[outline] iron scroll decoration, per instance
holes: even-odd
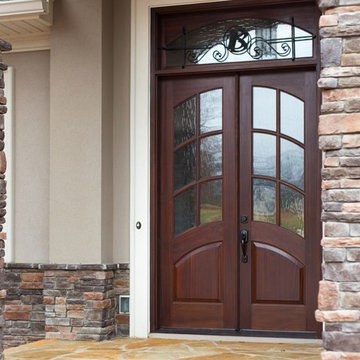
[[[289,57],[290,53],[293,61],[296,59],[296,42],[313,40],[316,36],[311,34],[303,36],[296,36],[294,18],[291,19],[291,37],[267,38],[258,35],[252,36],[250,31],[259,29],[262,30],[267,29],[255,24],[247,26],[250,20],[257,21],[254,19],[245,19],[242,24],[234,24],[224,29],[222,36],[211,40],[203,41],[197,46],[188,46],[188,33],[183,25],[181,37],[171,44],[161,48],[161,50],[173,52],[182,52],[182,67],[184,68],[186,64],[198,64],[213,48],[212,56],[215,61],[219,63],[225,62],[228,58],[230,54],[239,56],[247,54],[254,60],[260,60],[264,58],[264,55],[271,53],[277,57],[282,58]],[[269,29],[275,24],[279,24],[278,22],[270,21],[263,21]],[[181,45],[178,43],[181,39]],[[236,21],[229,21],[234,23]]]

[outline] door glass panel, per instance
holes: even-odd
[[[201,139],[200,146],[201,169],[200,170],[201,177],[218,176],[222,174],[222,135],[216,135],[212,136],[209,136]]]
[[[273,224],[277,223],[276,222],[276,182],[272,181],[260,179],[253,179],[253,221],[261,221]]]
[[[281,132],[286,135],[290,136],[299,141],[304,143],[304,102],[301,100],[293,96],[283,92],[282,91],[280,96],[281,110]]]
[[[304,188],[304,149],[297,145],[291,142],[281,138],[281,179],[290,183],[298,187],[303,190]]]
[[[253,87],[253,126],[254,128],[271,130],[276,132],[276,90],[262,87]]]
[[[195,142],[191,142],[191,143],[175,151],[174,156],[174,190],[177,190],[183,186],[184,186],[196,180],[196,149]]]
[[[196,195],[195,186],[189,189],[176,196],[174,202],[174,223],[175,221],[174,228],[175,236],[178,235],[188,229],[195,226],[196,202]]]
[[[304,196],[298,192],[284,185],[281,185],[281,214],[280,216],[281,220],[280,222],[281,226],[290,230],[303,237],[304,235]]]
[[[254,175],[263,175],[267,176],[276,177],[276,137],[272,135],[258,133],[254,133],[253,138],[253,171]]]
[[[175,107],[174,110],[174,145],[175,147],[187,140],[195,136],[196,134],[196,97],[192,97],[192,98]]]
[[[214,180],[216,181],[211,181],[201,184],[200,193],[200,223],[203,224],[222,220],[222,180]]]
[[[217,89],[200,94],[200,132],[204,133],[212,131],[221,130],[222,128],[222,89]]]

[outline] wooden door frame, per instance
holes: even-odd
[[[153,8],[151,12],[151,47],[150,100],[149,104],[150,110],[150,167],[149,171],[150,185],[150,196],[149,200],[150,216],[150,222],[147,227],[150,237],[150,245],[149,249],[150,265],[149,273],[150,283],[149,299],[150,303],[149,321],[150,325],[147,331],[155,332],[157,328],[157,312],[158,270],[157,247],[158,203],[156,193],[158,185],[158,136],[157,109],[158,99],[157,95],[159,79],[164,76],[201,73],[224,72],[250,73],[254,71],[267,71],[292,68],[293,70],[312,69],[320,72],[319,46],[316,46],[315,60],[311,59],[298,60],[294,63],[286,60],[264,62],[260,69],[258,64],[250,64],[246,67],[242,64],[230,65],[224,64],[217,66],[204,67],[200,70],[189,67],[183,70],[168,71],[164,70],[159,72],[156,68],[156,55],[154,49],[156,49],[157,20],[159,15],[186,10],[198,11],[204,9],[203,3],[194,5]],[[310,3],[314,5],[315,1],[291,0],[242,0],[240,4],[238,1],[229,1],[218,3],[207,4],[206,9],[232,8],[241,6],[245,8],[270,5],[282,5]],[[136,323],[134,311],[139,308],[134,299],[134,293],[140,294],[134,282],[139,275],[134,268],[136,248],[136,237],[134,228],[131,226],[132,237],[131,256],[132,263],[131,278],[132,297],[131,302],[132,313],[131,318],[131,336],[144,336],[143,330],[136,330]],[[150,9],[153,6],[169,5],[169,1],[146,0]],[[135,185],[132,189],[132,210],[136,210],[135,193],[134,195]],[[132,226],[139,217],[132,211]],[[135,143],[134,135],[136,131],[132,127],[132,143]],[[132,84],[136,83],[134,77],[136,72],[132,70]],[[136,99],[134,92],[136,87],[132,85],[132,98]],[[133,127],[137,116],[133,114],[132,119]],[[197,2],[208,3],[209,1],[198,0]],[[132,0],[135,5],[140,0]],[[189,4],[194,1],[188,0]],[[133,112],[135,106],[133,101]],[[131,172],[134,174],[134,167]],[[136,259],[138,264],[140,259]]]

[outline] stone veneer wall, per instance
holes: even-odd
[[[6,234],[2,232],[5,221],[6,208],[6,183],[5,179],[6,163],[6,157],[4,151],[5,144],[4,143],[4,115],[7,111],[6,104],[6,99],[4,95],[4,89],[5,85],[3,72],[8,68],[2,61],[2,52],[11,50],[11,45],[5,41],[0,40],[0,284],[3,284],[4,270],[4,259],[5,251],[4,253],[5,246]],[[5,291],[1,285],[0,290],[0,360],[4,359],[3,352],[3,341],[4,315],[4,303],[6,295],[6,289]]]
[[[65,265],[43,264],[6,264],[5,277],[5,287],[7,291],[5,302],[5,330],[4,342],[6,347],[15,346],[45,338],[52,339],[85,340],[104,340],[114,336],[127,336],[129,331],[129,317],[125,314],[118,314],[118,294],[129,294],[129,264],[93,265]]]
[[[322,11],[320,22],[321,50],[321,77],[318,84],[322,91],[322,104],[319,124],[320,146],[323,152],[322,189],[324,233],[322,242],[323,250],[323,279],[320,283],[317,320],[325,323],[325,330],[323,336],[325,350],[322,354],[322,360],[360,359],[360,186],[360,0],[320,0],[319,5]]]

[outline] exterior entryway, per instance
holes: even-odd
[[[318,96],[316,88],[317,70],[316,14],[312,5],[297,5],[289,8],[237,9],[199,12],[199,8],[174,11],[154,11],[153,94],[152,160],[154,164],[152,182],[153,237],[152,256],[152,317],[151,331],[166,332],[315,338],[320,336],[321,330],[313,315],[316,309],[321,257],[320,252],[321,225],[320,220],[320,176],[321,160],[318,149],[317,132]]]
[[[161,164],[159,178],[160,213],[159,228],[161,241],[160,250],[160,329],[223,329],[237,331],[242,334],[256,334],[260,331],[296,332],[301,336],[314,336],[319,327],[314,318],[319,272],[318,242],[314,240],[319,237],[318,200],[318,155],[316,138],[316,73],[312,71],[274,72],[255,75],[195,76],[166,79],[160,82],[161,115],[160,148]]]

